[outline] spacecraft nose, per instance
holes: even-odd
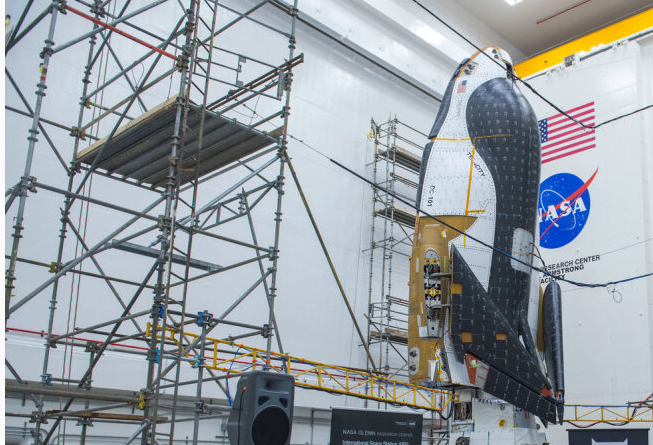
[[[512,59],[507,51],[497,46],[491,46],[483,49],[483,52],[494,59],[500,62],[504,62],[512,65]],[[486,56],[481,56],[481,54],[477,54],[475,58],[479,58],[479,56],[484,57]]]
[[[512,59],[507,51],[497,46],[491,46],[483,49],[482,53],[478,53],[471,57],[467,64],[463,69],[463,73],[466,75],[472,75],[477,74],[482,75],[486,74],[505,75],[506,70],[514,73]]]

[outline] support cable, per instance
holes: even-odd
[[[416,4],[434,18],[458,36],[496,64],[502,69],[507,72],[509,76],[522,84],[534,94],[558,112],[582,127],[586,129],[597,129],[602,126],[649,109],[653,108],[653,104],[650,104],[625,114],[620,115],[594,125],[588,125],[570,115],[544,96],[526,81],[515,75],[512,70],[499,62],[485,52],[464,35],[446,22],[417,0],[411,0]]]
[[[347,309],[352,320],[360,340],[365,350],[374,371],[378,371],[377,367],[370,351],[366,340],[355,317],[355,315],[347,297],[342,284],[336,271],[327,248],[325,244],[307,201],[300,184],[294,168],[289,158],[285,154],[288,166],[304,206],[311,223],[330,268]],[[292,135],[288,136],[295,139]]]
[[[382,187],[354,171],[311,146],[302,140],[297,138],[290,134],[289,137],[299,142],[317,154],[323,157],[340,168],[376,189],[385,193],[389,194],[402,203],[408,206],[416,211],[418,216],[421,214],[432,219],[450,229],[480,244],[485,247],[505,256],[537,272],[542,273],[558,281],[563,281],[575,286],[593,288],[610,286],[653,276],[653,272],[651,272],[619,280],[611,281],[603,283],[588,283],[571,280],[551,273],[541,268],[536,267],[508,253],[471,235],[465,231],[459,229],[424,211],[418,206],[396,194]]]

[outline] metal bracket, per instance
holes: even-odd
[[[76,425],[79,426],[93,426],[93,422],[91,418],[89,417],[81,417],[78,421]]]
[[[31,414],[29,422],[34,423],[38,422],[42,424],[47,424],[47,418],[45,412],[33,411]]]
[[[61,269],[62,265],[61,263],[53,262],[52,262],[48,264],[48,272],[51,273],[57,273]]]
[[[162,229],[167,229],[170,227],[171,223],[171,217],[163,215],[159,215],[158,217],[157,224],[157,228]]]
[[[197,369],[195,368],[203,367],[204,359],[205,358],[199,357],[196,358],[198,359],[191,361],[191,367]]]
[[[41,375],[42,383],[43,383],[48,386],[51,386],[52,382],[52,375],[48,373],[46,374]]]
[[[158,317],[163,318],[165,314],[165,305],[160,302],[155,302],[152,307],[151,309],[151,313],[150,318],[154,318],[156,316],[160,316]]]
[[[29,176],[27,186],[26,186],[29,191],[33,193],[37,193],[36,182],[37,184],[37,178],[33,176]]]
[[[150,350],[148,350],[147,355],[147,360],[149,361],[153,361],[157,363],[160,363],[161,353],[160,355],[160,351],[157,347],[154,351]]]
[[[570,54],[572,55],[565,56],[563,60],[564,64],[565,67],[569,67],[573,65],[577,62],[577,54]]]
[[[213,315],[207,311],[202,311],[204,312],[198,312],[198,316],[197,323],[198,326],[209,326],[213,318]]]
[[[209,414],[209,408],[207,404],[204,400],[200,400],[196,402],[195,403],[195,411],[199,413],[200,414],[205,414],[203,415]]]
[[[137,405],[140,410],[142,410],[145,408],[146,402],[146,394],[144,393],[142,393],[138,395],[138,405]]]
[[[73,126],[71,129],[70,136],[74,137],[78,137],[82,140],[86,140],[86,132],[77,127]]]
[[[91,7],[91,11],[99,17],[104,17],[105,13],[104,8],[102,4],[103,3],[98,0],[96,0],[92,6]]]
[[[44,59],[46,55],[50,57],[53,53],[53,48],[47,46],[43,48],[39,55],[40,59]],[[41,73],[44,75],[45,75],[45,73]],[[43,67],[44,69],[46,68],[44,67]],[[53,41],[52,44],[54,43]]]

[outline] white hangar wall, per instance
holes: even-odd
[[[538,120],[548,119],[549,140],[544,143],[540,196],[540,249],[542,258],[552,273],[563,275],[565,279],[588,283],[602,283],[624,279],[653,271],[653,221],[651,217],[653,190],[652,178],[653,112],[649,110],[600,127],[594,132],[577,130],[567,122],[560,124],[559,113],[521,86],[535,110]],[[587,288],[560,282],[563,293],[563,323],[566,402],[570,404],[622,404],[647,398],[653,387],[653,277],[609,287]],[[643,37],[626,39],[588,54],[581,54],[572,66],[557,66],[531,77],[529,83],[544,96],[561,108],[589,124],[599,123],[653,103],[653,39],[650,32]],[[588,183],[587,190],[576,202],[571,198],[569,212],[560,207],[551,221],[545,212],[571,194],[566,192]],[[548,428],[547,435],[551,443],[567,443],[567,425]],[[543,288],[549,279],[542,274],[541,281]]]
[[[420,12],[389,0],[382,3],[334,1],[328,4],[306,0],[299,7],[306,16],[376,63],[343,47],[340,43],[303,23],[298,28],[298,52],[305,52],[306,62],[295,70],[291,107],[290,134],[362,173],[371,153],[365,153],[365,134],[371,116],[381,120],[396,115],[416,128],[428,131],[437,111],[438,102],[379,66],[384,66],[420,86],[440,95],[459,59],[471,52]],[[584,182],[597,172],[588,188],[591,201],[577,211],[587,213],[585,225],[568,244],[555,248],[540,248],[544,261],[569,279],[587,282],[615,280],[653,271],[651,153],[653,118],[650,110],[597,129],[594,148],[542,164],[542,181],[559,174],[572,174]],[[599,289],[578,288],[562,283],[567,402],[571,403],[620,403],[645,398],[652,388],[653,281],[649,279],[616,285],[614,293]],[[327,362],[362,367],[365,363],[364,355],[293,185],[288,176],[284,204],[277,313],[285,349],[292,354]],[[370,188],[294,140],[289,140],[290,154],[360,323],[364,326],[367,307],[367,263],[360,251],[369,245]],[[597,123],[653,102],[653,42],[650,37],[617,45],[567,68],[555,68],[531,80],[533,86],[566,111],[593,101]],[[54,56],[50,69],[44,116],[71,125],[76,119],[85,49],[74,48]],[[20,256],[51,262],[56,252],[60,197],[41,191],[28,197],[26,227]],[[94,386],[139,389],[144,383],[145,360],[140,357],[110,352],[94,374]],[[42,25],[5,59],[8,68],[33,107],[39,53],[45,33]],[[5,112],[5,187],[15,184],[22,173],[29,119]],[[43,349],[40,337],[7,334],[6,355],[23,379],[39,380]],[[103,283],[84,278],[78,317],[105,319],[117,306]],[[189,310],[220,311],[219,294],[242,292],[238,274],[204,285]],[[11,318],[8,326],[38,331],[47,328],[49,291],[45,292]],[[38,141],[33,173],[40,181],[65,188],[66,178],[43,140]],[[134,208],[144,204],[146,196],[98,178],[93,193]],[[362,401],[299,390],[296,404],[303,406],[360,406]],[[103,210],[92,210],[89,217],[93,234],[106,234],[124,218]],[[18,292],[27,291],[49,276],[40,269],[19,265]],[[65,331],[71,281],[64,281],[54,331]],[[266,315],[262,295],[252,295],[252,302],[241,309],[257,321]],[[71,155],[71,139],[65,132],[47,128],[65,157]],[[558,114],[523,88],[540,120]],[[306,412],[294,431],[293,444],[311,441]],[[318,412],[313,442],[320,444],[328,442],[328,425]],[[473,27],[479,44],[505,43],[481,26]],[[552,443],[566,443],[566,427],[551,427],[546,431]],[[70,17],[61,17],[55,41],[63,41],[76,33],[65,26]],[[6,105],[23,108],[10,83],[5,79]],[[274,42],[242,42],[254,54],[271,50]],[[61,372],[64,350],[53,350],[51,369],[54,376]],[[73,375],[87,363],[87,354],[75,349]],[[443,18],[461,21],[452,5],[446,2]],[[132,263],[117,266],[131,274],[148,266]],[[151,20],[166,23],[165,11],[154,10]],[[564,231],[575,224],[566,221],[573,214],[562,217],[558,224]],[[21,15],[15,3],[8,3],[7,14]],[[10,244],[11,222],[6,219],[5,244]],[[155,104],[167,97],[164,91],[150,98]],[[16,408],[19,403],[7,398],[7,412]],[[107,256],[111,264],[121,261],[124,255]],[[21,419],[7,418],[7,425],[22,425]],[[98,424],[93,433],[112,433]],[[212,259],[213,252],[200,251],[203,259]],[[216,262],[222,261],[226,252],[215,252]]]
[[[318,2],[307,0],[299,13],[321,25],[322,33],[303,23],[298,25],[297,50],[304,53],[306,62],[295,70],[289,133],[362,174],[367,160],[365,133],[371,116],[381,119],[396,115],[418,128],[429,130],[439,103],[423,91],[439,95],[460,58],[470,53],[417,9],[386,0],[382,8],[371,2]],[[286,179],[276,311],[286,352],[329,363],[363,367],[366,360],[289,175]],[[366,263],[361,251],[368,243],[371,203],[369,187],[291,139],[288,150],[361,326],[367,309]],[[54,55],[50,64],[42,117],[75,126],[87,47],[84,43]],[[69,307],[75,308],[75,290],[68,276],[62,279],[53,331],[61,334],[71,327],[98,322],[118,316],[120,309],[104,283],[91,278],[81,280],[79,307],[68,319]],[[20,256],[46,262],[55,260],[62,197],[43,191],[29,195]],[[25,38],[6,58],[7,68],[33,108],[40,53],[46,33],[47,19]],[[146,361],[140,356],[108,352],[94,372],[94,386],[137,390],[144,385]],[[40,381],[44,340],[38,336],[13,332],[7,334],[6,356],[23,379]],[[17,183],[23,171],[30,119],[7,111],[5,117],[5,187]],[[194,286],[188,310],[218,313],[229,303],[220,296],[243,293],[244,271]],[[34,331],[47,330],[50,292],[48,288],[10,317],[8,327]],[[92,195],[129,207],[142,208],[152,199],[149,193],[95,176]],[[37,144],[32,173],[41,182],[65,189],[67,178],[41,136]],[[110,251],[100,261],[114,275],[136,278],[145,274],[149,264]],[[124,215],[90,206],[88,237],[99,239],[128,219]],[[78,348],[71,352],[61,347],[52,350],[49,372],[61,378],[65,355],[73,362],[71,377],[81,376],[89,356]],[[312,391],[297,391],[296,405],[327,408],[332,405],[361,406],[360,399],[337,398]],[[20,297],[51,276],[42,268],[18,263],[16,294]],[[279,39],[251,41],[245,38],[248,27],[241,33],[228,36],[255,57],[279,51]],[[71,14],[59,15],[55,43],[64,42],[81,33],[76,27],[89,25]],[[238,313],[258,322],[267,316],[263,295],[260,289]],[[172,1],[152,10],[148,18],[165,34],[177,6]],[[72,139],[67,132],[45,126],[67,163],[72,155]],[[227,262],[231,251],[212,252],[198,245],[197,256],[218,263]],[[24,109],[10,82],[5,78],[6,105]],[[167,86],[144,95],[151,107],[169,97]],[[502,40],[481,26],[474,28],[475,35],[491,44]],[[133,59],[132,47],[113,39],[123,60]],[[5,222],[5,245],[10,246],[14,207]],[[9,2],[5,11],[13,17],[20,17],[20,4]],[[74,257],[75,244],[69,235],[64,259]],[[328,442],[328,430],[318,429],[315,444]],[[21,410],[19,402],[7,398],[6,411]],[[144,295],[136,311],[149,308],[152,297]],[[31,13],[41,12],[50,2],[37,0]],[[94,434],[112,434],[111,430],[97,424]],[[22,426],[22,418],[7,418],[7,425]],[[222,397],[221,393],[205,386],[207,397]],[[127,295],[134,288],[117,284],[118,291]],[[297,436],[304,443],[308,433],[299,427]],[[261,237],[272,231],[271,217],[269,226],[263,226]],[[419,90],[390,72],[393,71],[418,86]],[[339,40],[359,50],[359,54],[340,45]],[[211,186],[214,193],[222,192],[219,181]],[[195,372],[189,368],[182,380],[191,378]],[[231,334],[227,329],[215,335],[224,336]],[[261,340],[252,339],[253,345],[263,345]],[[135,106],[129,115],[138,116]],[[102,128],[99,137],[111,130]],[[68,422],[69,433],[76,429]]]

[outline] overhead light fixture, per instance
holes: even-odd
[[[515,6],[514,5],[521,2],[523,0],[503,0],[511,6]]]

